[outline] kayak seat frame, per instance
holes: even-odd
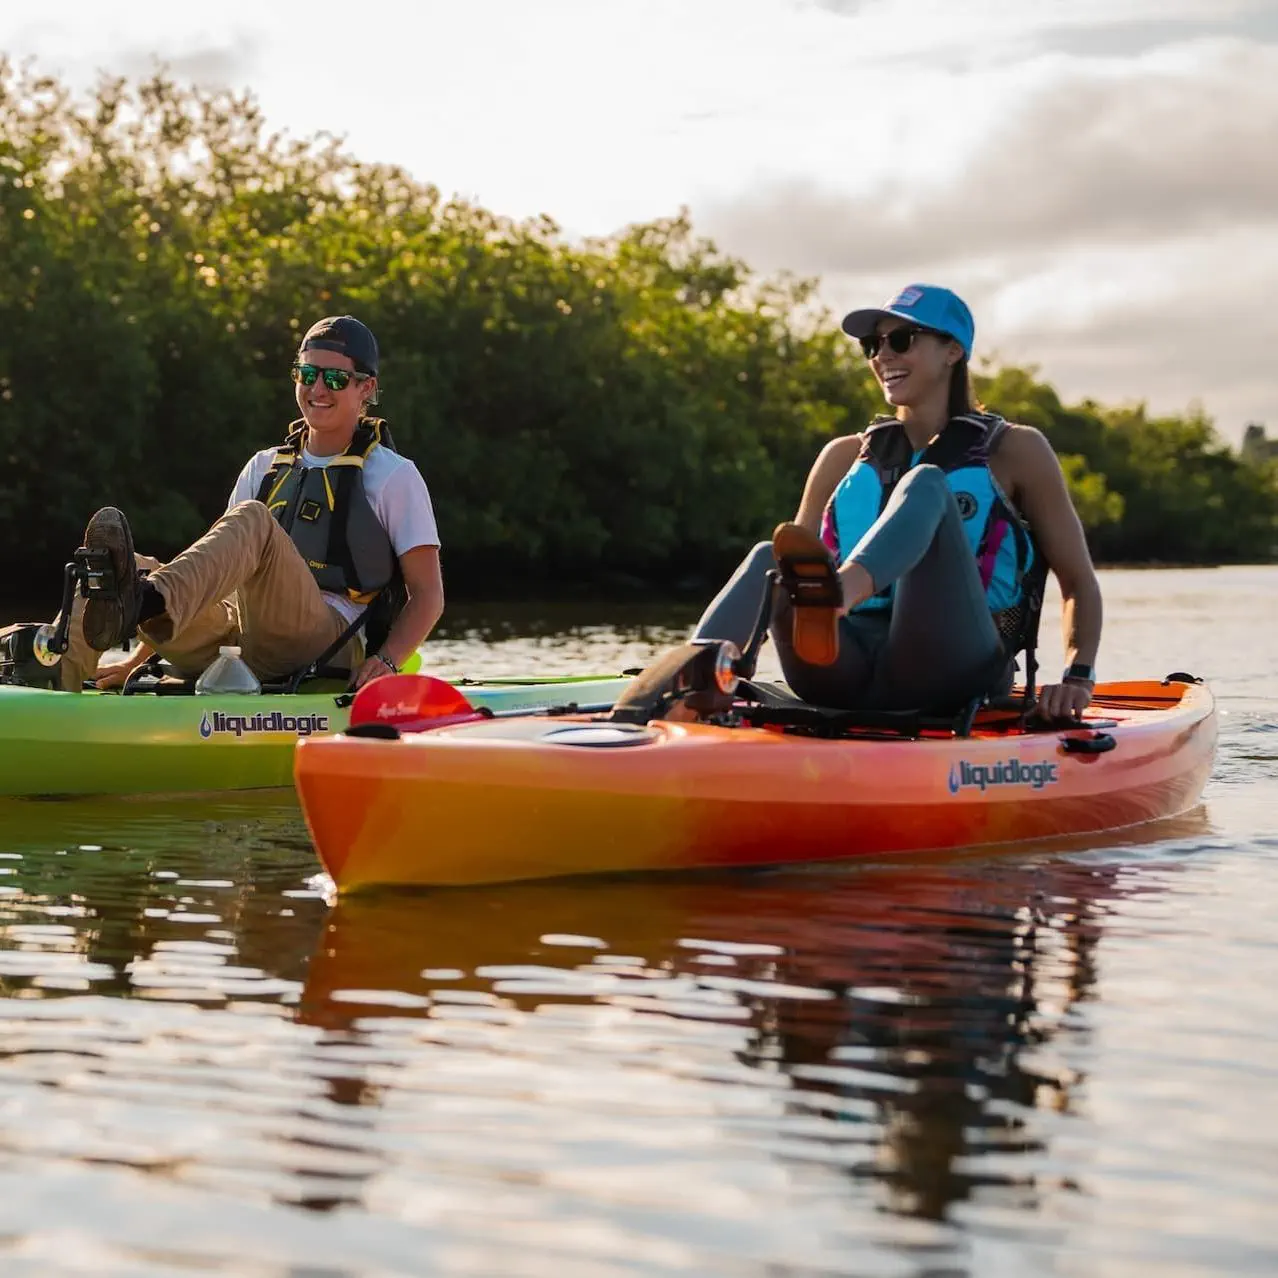
[[[144,664],[130,674],[121,689],[121,695],[189,696],[195,694],[196,679],[178,674],[171,665],[157,654],[153,654]],[[323,692],[344,690],[350,682],[350,671],[345,668],[324,665],[309,667],[280,680],[262,681],[262,695],[287,695],[297,693],[303,684],[320,683],[321,687],[307,687],[307,691]],[[85,690],[92,690],[95,686],[90,680],[84,683]]]
[[[743,680],[738,686],[736,695],[745,703],[733,708],[733,717],[739,722],[752,727],[781,727],[796,734],[835,739],[851,735],[880,737],[884,739],[916,739],[925,735],[971,736],[979,712],[991,705],[991,698],[984,696],[972,698],[951,714],[914,710],[847,710],[815,705],[805,702],[781,685]],[[1014,712],[1010,719],[1020,722],[1023,705],[1020,696],[999,700],[1008,702],[1003,708]]]
[[[1023,731],[1050,731],[1060,725],[1035,723],[1031,714],[1036,703],[1036,647],[1048,564],[1036,544],[1033,562],[1023,579],[1020,603],[993,616],[1001,645],[990,664],[990,682],[1003,678],[1011,662],[1022,653],[1026,658],[1026,681],[1021,691],[979,694],[947,712],[934,709],[877,710],[847,710],[808,704],[783,685],[753,680],[758,654],[767,637],[771,620],[772,587],[781,580],[778,570],[768,571],[769,584],[753,630],[737,665],[744,676],[738,683],[735,696],[747,704],[735,706],[726,718],[755,727],[775,726],[800,734],[829,738],[848,736],[915,739],[925,736],[971,737],[979,714],[984,731],[994,727]]]

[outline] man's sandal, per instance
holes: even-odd
[[[99,652],[117,647],[136,632],[141,606],[142,591],[130,527],[124,513],[114,507],[103,507],[92,516],[86,529],[83,546],[75,555],[77,561],[83,560],[86,566],[87,601],[82,618],[82,632],[87,645]]]

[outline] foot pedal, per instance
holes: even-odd
[[[842,610],[844,600],[838,576],[832,572],[829,556],[804,556],[790,555],[783,560],[778,570],[780,582],[794,606],[830,608]]]
[[[120,585],[108,550],[80,547],[72,555],[80,585],[80,593],[87,598],[120,600]]]

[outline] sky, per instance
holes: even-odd
[[[224,0],[215,7],[151,0],[106,7],[97,0],[0,7],[0,50],[87,90],[101,72],[145,76],[163,61],[178,78],[253,92],[271,124],[297,136],[333,132],[361,159],[399,163],[420,179],[515,218],[547,213],[572,236],[599,235],[688,207],[696,228],[761,271],[815,276],[831,312],[884,301],[908,281],[950,285],[976,313],[976,358],[1035,365],[1067,400],[1144,401],[1157,413],[1202,406],[1231,443],[1252,420],[1278,434],[1278,0],[410,0],[291,4]]]

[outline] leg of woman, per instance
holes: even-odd
[[[832,708],[853,710],[867,708],[874,703],[873,681],[877,656],[886,642],[887,620],[883,614],[844,616],[839,619],[837,635],[838,651],[833,664],[816,665],[803,661],[794,650],[792,642],[792,603],[779,587],[774,597],[772,635],[786,681],[795,694],[809,704]]]
[[[849,556],[868,571],[876,587],[896,583],[890,623],[875,671],[874,702],[886,708],[950,708],[989,688],[1002,671],[1002,644],[987,604],[976,561],[963,529],[962,515],[941,469],[933,466],[921,466],[910,472],[897,486],[880,517]]]
[[[766,574],[776,566],[770,542],[760,542],[754,546],[725,585],[703,613],[692,633],[692,641],[714,639],[729,640],[743,649],[753,634],[769,585]]]
[[[798,696],[811,703],[839,708],[852,708],[864,702],[864,693],[873,668],[873,655],[887,633],[878,634],[878,620],[842,619],[839,629],[839,656],[831,666],[813,666],[796,657],[791,642],[791,606],[784,592],[776,588],[772,594],[770,631],[787,683]],[[693,632],[692,639],[727,639],[744,648],[751,638],[768,590],[767,572],[777,566],[771,542],[760,542],[753,547],[726,585],[706,609]]]

